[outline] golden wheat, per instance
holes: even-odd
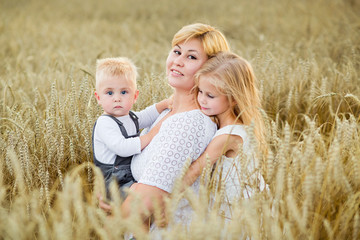
[[[128,233],[134,233],[138,239],[149,239],[157,233],[165,239],[256,239],[360,239],[360,234],[360,61],[359,2],[354,0],[298,1],[279,0],[268,2],[258,0],[252,1],[169,1],[127,0],[83,1],[77,0],[65,5],[60,1],[20,1],[1,0],[2,13],[0,19],[0,159],[0,239],[118,239]],[[210,165],[201,177],[202,184],[198,195],[189,189],[182,193],[179,182],[175,185],[174,196],[166,200],[166,210],[169,220],[169,227],[150,234],[143,230],[140,216],[135,215],[128,219],[123,219],[119,207],[121,203],[116,186],[111,187],[114,211],[111,218],[98,208],[96,194],[105,192],[101,173],[92,163],[91,135],[93,123],[102,111],[93,96],[95,64],[97,58],[119,56],[131,57],[139,68],[140,77],[138,81],[140,95],[134,109],[138,110],[171,95],[171,88],[166,84],[164,67],[172,36],[181,26],[194,22],[205,22],[219,27],[229,39],[232,50],[250,61],[258,79],[266,127],[269,155],[256,158],[256,170],[261,170],[269,187],[267,191],[260,191],[259,182],[249,181],[252,188],[256,190],[251,199],[238,198],[233,204],[231,210],[234,221],[227,221],[222,216],[221,204],[226,201],[224,183],[210,174]],[[188,229],[171,220],[181,196],[187,198],[194,207],[193,222]],[[240,153],[238,158],[243,169],[247,169],[248,159]],[[155,221],[163,216],[158,210]],[[245,189],[245,182],[241,182],[241,189]],[[245,173],[248,179],[252,173]],[[139,208],[135,201],[133,208]]]

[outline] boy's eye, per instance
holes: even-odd
[[[120,94],[124,95],[128,92],[125,90],[124,90],[120,92],[122,93]]]
[[[106,94],[111,96],[112,94],[113,96],[113,92],[112,91],[108,91]]]

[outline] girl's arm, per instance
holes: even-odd
[[[239,146],[242,142],[242,138],[238,136],[225,134],[224,135],[220,135],[216,137],[211,141],[202,155],[190,165],[190,166],[182,181],[183,181],[183,185],[187,186],[191,186],[202,173],[205,168],[207,164],[207,159],[209,159],[210,166],[214,165],[219,158],[223,155],[227,156],[226,155],[231,152],[236,152]]]

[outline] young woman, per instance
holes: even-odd
[[[136,195],[140,196],[141,201],[150,214],[153,210],[155,200],[162,207],[164,197],[168,197],[172,190],[173,185],[175,181],[179,176],[186,161],[189,157],[193,160],[197,159],[205,149],[216,131],[216,125],[212,120],[198,109],[196,102],[196,97],[192,90],[195,84],[194,79],[194,75],[209,58],[218,52],[223,51],[228,51],[229,47],[224,35],[216,29],[208,25],[198,23],[185,26],[176,33],[172,41],[172,48],[168,56],[166,63],[166,71],[169,85],[174,88],[172,109],[163,112],[158,118],[152,127],[157,127],[161,124],[160,130],[147,147],[140,154],[135,155],[131,163],[131,170],[134,177],[138,183],[132,185],[131,189]],[[188,213],[192,210],[185,200],[176,213],[175,219],[184,223],[188,223],[190,218]],[[131,204],[134,199],[133,195],[129,195],[122,204],[122,212],[125,218],[131,214]],[[100,207],[106,210],[110,209],[109,205],[105,204],[100,198]],[[148,217],[143,210],[139,209],[140,214],[143,214],[144,220]],[[198,180],[192,185],[195,190],[199,187]]]

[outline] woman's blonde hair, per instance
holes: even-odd
[[[220,31],[213,27],[209,25],[200,23],[195,23],[193,24],[187,25],[180,29],[174,36],[172,42],[172,47],[182,42],[188,41],[192,39],[198,39],[202,42],[204,50],[208,57],[210,57],[220,51],[229,51],[230,49],[226,39],[224,35]]]
[[[260,147],[265,144],[264,122],[260,111],[261,107],[260,97],[256,83],[256,78],[250,64],[246,60],[235,54],[230,52],[220,52],[208,59],[195,75],[195,94],[198,94],[198,86],[200,77],[205,76],[212,76],[208,80],[222,93],[227,96],[231,105],[231,110],[234,117],[244,125],[250,125],[253,120],[255,126],[254,131]]]

